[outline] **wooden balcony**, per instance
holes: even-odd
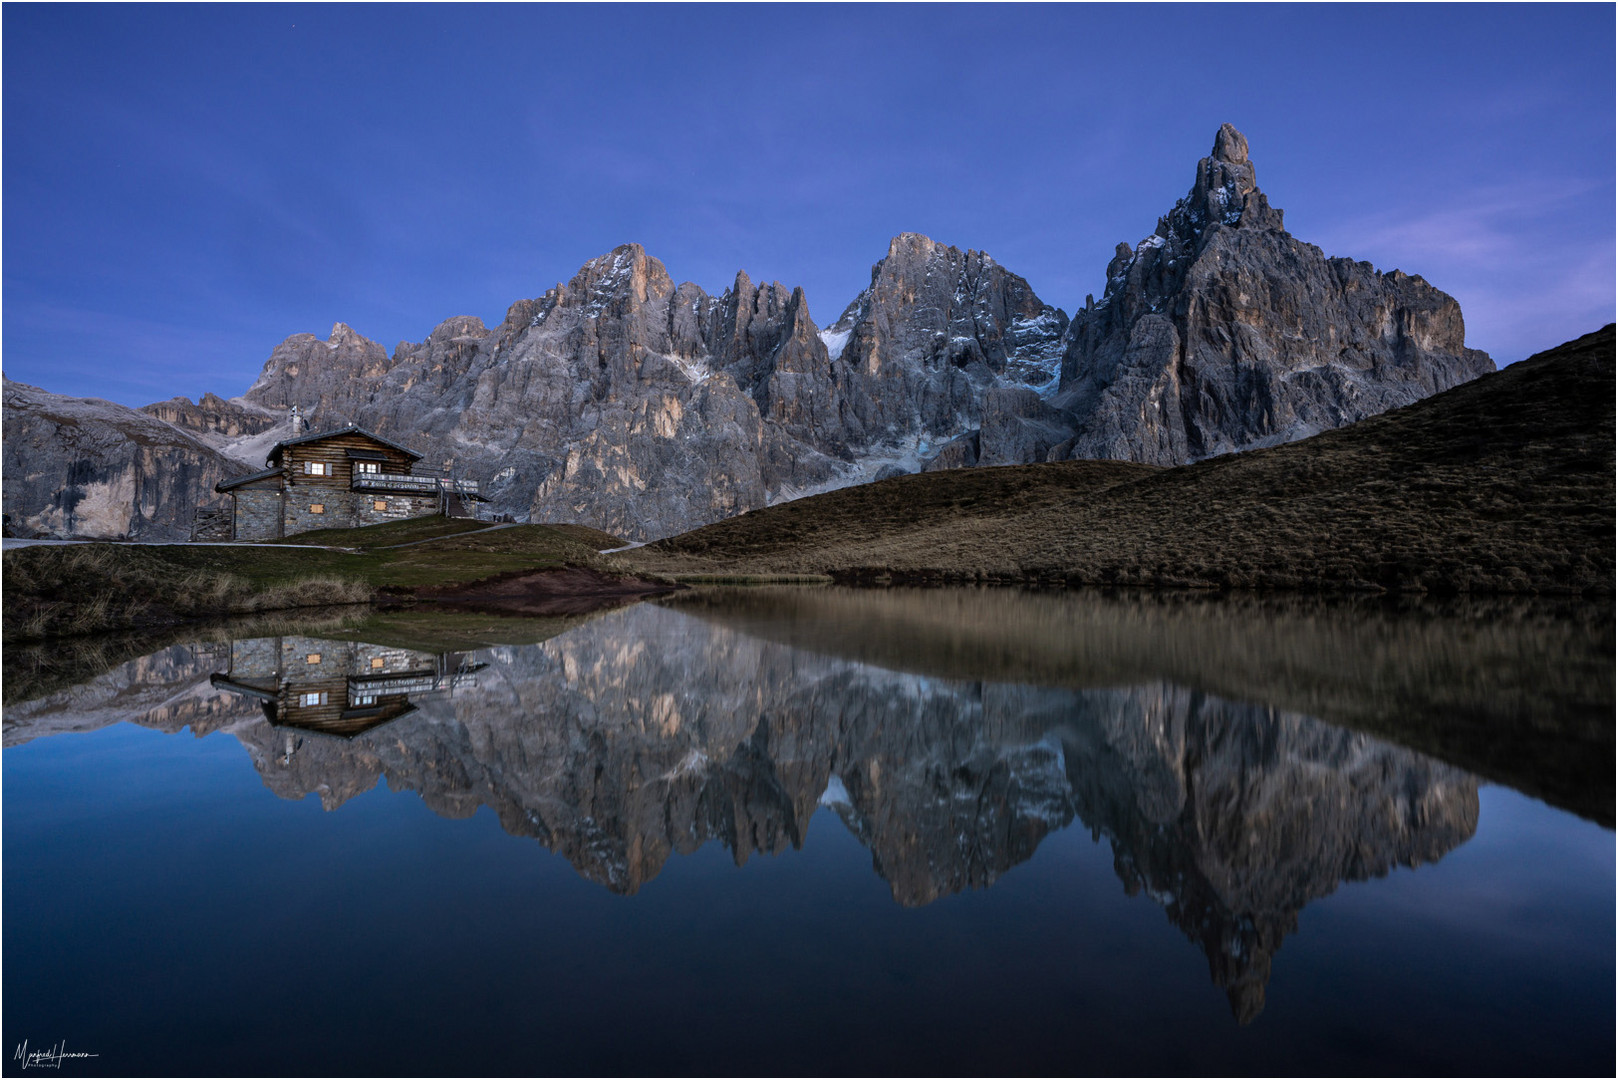
[[[382,676],[350,676],[348,682],[349,696],[369,695],[373,696],[403,694],[417,695],[478,686],[478,678],[474,671],[461,671],[446,674],[425,672],[404,673]]]
[[[377,473],[360,472],[356,471],[351,478],[351,491],[384,491],[427,494],[442,492],[466,495],[478,495],[478,482],[445,476],[431,472],[420,472],[411,474]]]

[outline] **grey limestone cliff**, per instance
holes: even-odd
[[[822,336],[834,348],[856,390],[851,411],[865,442],[873,447],[914,448],[917,462],[934,459],[944,446],[983,426],[1003,394],[1036,401],[1056,389],[1067,315],[1041,301],[1024,279],[1006,270],[985,253],[944,246],[918,234],[906,233],[892,240],[886,257],[873,267],[871,283]],[[964,464],[980,463],[975,453]],[[981,463],[1003,463],[986,457]]]
[[[241,468],[203,439],[156,417],[104,400],[66,397],[6,379],[3,385],[4,520],[7,536],[184,538],[189,535],[193,508],[204,492],[212,499],[212,486]]]
[[[636,539],[676,532],[805,492],[872,479],[882,471],[911,471],[940,447],[995,415],[994,390],[1032,395],[1055,390],[1065,318],[990,258],[906,233],[873,269],[872,283],[830,331],[817,329],[802,290],[752,282],[744,272],[717,298],[690,283],[676,285],[659,261],[629,244],[586,264],[571,281],[513,306],[493,330],[472,316],[446,320],[422,343],[400,343],[392,353],[340,323],[325,342],[303,333],[283,341],[239,404],[273,413],[297,404],[317,427],[352,422],[405,442],[483,484],[498,511],[536,520],[579,521]]]
[[[1071,324],[1056,403],[1068,417],[1076,434],[1051,452],[1051,458],[1114,458],[1169,465],[1297,439],[1398,407],[1495,370],[1487,354],[1466,348],[1462,314],[1455,300],[1414,275],[1378,272],[1368,263],[1326,256],[1319,248],[1291,237],[1258,185],[1246,138],[1228,123],[1218,131],[1211,155],[1200,160],[1192,188],[1138,245],[1119,244],[1099,303],[1088,301]]]
[[[225,400],[210,392],[204,394],[195,404],[183,396],[141,407],[138,411],[201,437],[205,440],[240,440],[269,431],[282,419],[272,412]]]

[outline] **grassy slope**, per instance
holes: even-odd
[[[604,550],[626,546],[629,541],[586,525],[570,523],[543,523],[549,528],[598,550]]]
[[[988,581],[1140,586],[1467,591],[1611,592],[1613,582],[1614,499],[1613,474],[1614,335],[1610,327],[1420,403],[1296,443],[1163,470],[1110,462],[1075,462],[924,474],[841,490],[743,515],[611,558],[621,565],[662,573],[828,573],[847,580]]]
[[[364,602],[378,592],[475,581],[502,573],[569,566],[600,566],[595,549],[542,526],[516,526],[471,536],[452,535],[427,543],[395,548],[404,522],[342,532],[348,545],[374,545],[352,552],[293,547],[173,546],[105,544],[30,547],[4,553],[4,629],[6,642],[173,623],[185,619],[326,604]]]
[[[371,549],[391,545],[417,542],[488,528],[490,523],[466,518],[452,518],[434,515],[362,527],[312,530],[296,534],[273,543],[292,545],[317,545]]]

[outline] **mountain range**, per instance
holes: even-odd
[[[178,398],[136,409],[4,383],[4,521],[9,535],[169,538],[186,534],[194,506],[214,502],[218,480],[263,468],[265,453],[294,430],[288,412],[295,405],[316,431],[352,423],[420,450],[430,464],[480,482],[495,511],[521,520],[578,522],[642,541],[810,494],[916,471],[1103,457],[1166,466],[1295,440],[1404,405],[1495,369],[1487,354],[1466,348],[1460,305],[1419,277],[1334,257],[1291,236],[1257,184],[1245,137],[1224,124],[1188,192],[1138,245],[1118,244],[1100,301],[1089,296],[1072,319],[985,253],[946,246],[911,232],[895,237],[863,290],[828,328],[815,324],[803,289],[753,282],[744,272],[718,297],[673,278],[636,243],[588,261],[569,282],[513,304],[495,328],[470,315],[445,320],[423,341],[387,349],[339,322],[326,340],[298,333],[275,347],[258,378],[240,398]]]

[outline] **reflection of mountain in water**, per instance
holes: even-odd
[[[1340,882],[1384,875],[1396,866],[1434,861],[1474,834],[1478,816],[1477,782],[1468,775],[1428,758],[1311,719],[1165,687],[1160,693],[1121,692],[1071,748],[1069,776],[1075,813],[1112,839],[1117,872],[1131,895],[1143,889],[1163,903],[1172,920],[1206,951],[1214,981],[1226,989],[1235,1013],[1245,1022],[1260,1012],[1271,959],[1306,903],[1332,893]]]
[[[7,742],[126,717],[165,730],[229,730],[247,747],[268,787],[289,799],[316,792],[329,810],[386,778],[391,789],[414,789],[438,814],[465,818],[487,804],[510,833],[536,838],[613,892],[633,893],[669,859],[717,838],[742,861],[801,845],[815,809],[828,805],[871,851],[874,865],[901,904],[919,905],[960,890],[987,886],[1075,817],[1112,840],[1118,874],[1131,894],[1145,889],[1206,953],[1239,1018],[1260,1011],[1271,957],[1305,905],[1349,881],[1438,858],[1473,834],[1477,819],[1476,781],[1434,760],[1299,715],[1231,702],[1161,682],[1104,691],[932,679],[804,651],[646,604],[605,616],[540,645],[488,649],[474,679],[464,658],[290,637],[235,643],[229,656],[168,649],[79,688],[7,712]],[[288,738],[299,709],[325,708],[341,727],[343,711],[378,707],[385,695],[355,706],[368,678],[427,679],[442,683],[398,695],[375,725],[352,724],[338,735]]]

